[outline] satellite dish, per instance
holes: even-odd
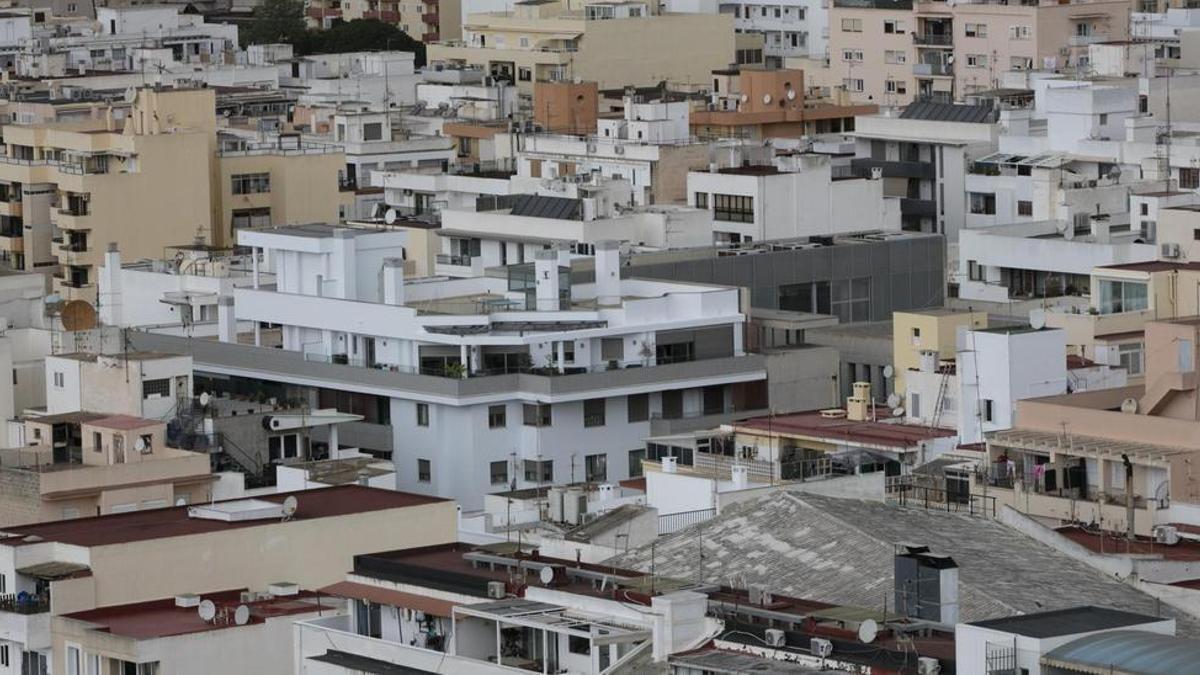
[[[886,379],[890,379],[894,377],[895,371],[894,367],[889,364],[884,366],[883,371],[883,375]]]
[[[186,506],[188,502],[186,498],[180,497],[175,500],[174,505],[177,507]]]
[[[1046,324],[1046,311],[1041,308],[1035,308],[1029,311],[1029,322],[1031,327],[1036,330],[1040,330],[1044,328]]]
[[[147,445],[144,439],[140,435],[134,443],[135,449],[140,452],[146,449]]]
[[[741,102],[743,102],[743,103],[748,101],[748,95],[744,94],[742,94],[740,98]]]
[[[71,300],[64,305],[61,314],[61,320],[65,331],[79,331],[90,330],[96,327],[97,323],[96,311],[91,304],[83,300]]]
[[[548,566],[543,566],[539,572],[539,580],[545,585],[550,585],[554,579],[554,570]]]
[[[1130,397],[1123,400],[1120,408],[1122,413],[1131,414],[1135,414],[1138,412],[1139,404],[1138,399]]]
[[[796,93],[794,89],[788,89],[786,95],[787,99],[790,101],[795,99],[796,97]]]
[[[770,104],[772,100],[772,98],[770,94],[764,94],[762,98],[762,102],[765,104]]]
[[[58,304],[62,299],[60,295],[55,293],[46,295],[43,299],[43,304],[49,305]]]
[[[395,223],[398,217],[398,215],[395,209],[388,208],[384,215],[384,220],[386,224],[391,225]]]
[[[894,392],[887,397],[887,404],[889,408],[896,408],[900,406],[901,400],[899,396]]]
[[[207,392],[202,392],[199,397],[199,401],[201,406],[206,406],[210,403],[211,399],[211,395]]]
[[[216,605],[210,600],[205,599],[198,605],[198,613],[201,619],[206,622],[212,621],[216,615]]]
[[[288,496],[284,501],[282,507],[282,512],[285,518],[288,519],[292,518],[295,514],[298,508],[298,501],[295,496]]]
[[[137,94],[137,89],[131,86],[127,88],[125,92],[124,97],[125,102],[130,103],[135,102]]]
[[[1065,240],[1071,240],[1074,236],[1074,228],[1072,224],[1065,221],[1059,221],[1056,225],[1056,229]]]
[[[250,609],[245,605],[240,605],[235,609],[234,618],[235,624],[240,626],[248,624],[250,617]],[[861,634],[861,628],[860,630],[860,636]]]
[[[893,416],[897,417],[901,417],[905,415],[905,408],[897,406],[892,411]]]
[[[862,643],[867,644],[871,643],[876,639],[878,632],[878,625],[873,619],[867,619],[859,625],[858,632],[858,638]]]

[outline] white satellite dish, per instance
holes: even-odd
[[[234,618],[235,624],[240,626],[248,624],[250,617],[250,609],[245,605],[240,605],[235,609]],[[860,636],[861,634],[861,627],[860,629]]]
[[[384,215],[384,222],[389,225],[394,224],[398,218],[398,214],[394,208],[388,208]]]
[[[135,102],[137,94],[137,89],[131,86],[127,88],[125,92],[124,97],[125,102],[131,103]]]
[[[893,417],[902,417],[905,413],[905,409],[902,407],[895,407],[892,411]]]
[[[211,395],[207,392],[202,392],[199,397],[199,402],[201,406],[206,406],[210,403],[211,399]]]
[[[139,436],[134,444],[135,449],[140,452],[146,450],[147,445],[144,439]]]
[[[1031,327],[1036,330],[1040,330],[1044,328],[1046,324],[1046,311],[1042,308],[1035,308],[1029,311],[1029,322]]]
[[[198,605],[198,613],[201,619],[206,622],[212,621],[216,615],[216,605],[210,600],[205,599]]]
[[[892,392],[887,398],[887,404],[889,408],[896,408],[900,406],[901,400],[898,394]]]
[[[1128,414],[1135,414],[1138,412],[1139,404],[1138,399],[1130,397],[1123,400],[1120,408],[1121,412]]]
[[[175,500],[174,504],[176,507],[185,506],[188,504],[187,499],[183,497],[180,497]]]
[[[883,370],[883,374],[886,379],[890,379],[894,377],[895,371],[894,367],[889,364],[884,366]]]
[[[550,585],[554,579],[554,570],[548,566],[544,566],[539,572],[539,578],[544,585]]]
[[[298,508],[298,501],[295,496],[288,496],[284,501],[282,505],[282,512],[286,520],[292,518],[295,514]]]
[[[788,89],[786,95],[787,98],[790,102],[790,100],[794,100],[796,97],[796,93],[794,89]]]
[[[862,643],[867,644],[871,643],[876,639],[878,632],[878,625],[873,619],[867,619],[859,625],[858,632],[858,638]]]
[[[772,100],[772,98],[770,94],[764,94],[762,98],[762,102],[765,104],[770,104]]]
[[[740,98],[741,102],[747,102],[748,100],[748,95],[744,94],[742,94]]]

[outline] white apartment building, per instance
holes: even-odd
[[[328,140],[341,147],[346,159],[346,166],[341,178],[343,187],[349,189],[374,185],[373,175],[378,172],[414,169],[426,171],[444,171],[456,157],[452,140],[447,137],[416,134],[396,123],[395,114],[389,111],[362,109],[352,111],[340,108],[330,116]]]
[[[769,68],[781,68],[787,58],[802,58],[823,59],[828,56],[829,20],[829,3],[815,0],[784,0],[772,3],[742,0],[673,0],[665,4],[669,11],[681,13],[731,14],[734,18],[734,28],[738,33],[762,35],[764,63]]]
[[[511,268],[508,276],[406,281],[402,272],[406,232],[387,229],[300,226],[242,231],[239,244],[253,248],[260,271],[272,270],[275,283],[234,288],[232,301],[218,304],[218,341],[177,338],[162,332],[131,334],[130,341],[139,348],[183,351],[194,355],[197,371],[213,377],[212,386],[238,379],[274,383],[314,395],[368,400],[380,428],[391,434],[398,489],[456,497],[467,508],[478,508],[485,493],[499,485],[527,487],[579,480],[604,481],[627,477],[654,418],[679,419],[762,408],[766,389],[764,360],[742,348],[744,318],[737,288],[620,278],[618,248],[596,247],[597,284],[571,284],[564,263],[568,252],[537,250],[534,264]],[[238,334],[236,319],[255,322],[254,335]],[[343,443],[370,448],[344,432]],[[276,338],[282,349],[267,348]]]
[[[884,181],[880,175],[863,177],[843,176],[828,155],[801,153],[776,159],[773,164],[750,164],[706,171],[693,171],[688,173],[688,202],[691,206],[712,210],[714,241],[736,243],[772,239],[783,239],[870,230],[899,230],[901,226],[900,198],[886,197]]]

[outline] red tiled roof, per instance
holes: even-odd
[[[279,520],[269,519],[230,522],[190,517],[187,506],[183,506],[60,521],[51,521],[2,529],[8,537],[0,538],[0,545],[19,546],[45,540],[86,547],[101,546],[215,532],[233,529],[281,524]],[[351,485],[338,486],[262,496],[257,499],[281,504],[289,495],[297,496],[299,507],[291,522],[296,522],[390,509],[395,509],[448,501],[443,498]],[[25,539],[32,535],[37,538],[32,542]]]
[[[376,603],[417,610],[439,617],[451,617],[455,603],[418,594],[403,592],[355,582],[342,581],[320,589],[323,594],[340,597],[367,600]]]
[[[891,418],[885,407],[878,412],[880,421],[855,421],[842,417],[824,417],[817,411],[753,418],[736,423],[734,427],[765,431],[778,435],[792,435],[903,448],[913,447],[922,441],[954,436],[953,430],[906,424],[881,420]]]
[[[647,482],[645,477],[638,478],[632,478],[620,480],[619,485],[624,488],[645,492],[647,488],[646,485]]]
[[[127,415],[115,415],[85,422],[84,423],[90,426],[97,426],[111,429],[122,430],[129,430],[138,429],[161,424],[160,421]]]
[[[177,607],[174,598],[107,607],[68,614],[63,617],[96,625],[96,629],[119,636],[142,640],[190,634],[239,627],[232,619],[232,614],[241,603],[240,596],[242,589],[201,595],[203,599],[212,600],[220,613],[229,612],[230,620],[203,621],[199,616],[197,608]],[[267,619],[336,609],[335,601],[328,598],[322,600],[318,594],[305,591],[293,596],[281,596],[244,604],[251,610],[248,625],[262,624]]]
[[[1068,354],[1066,357],[1066,368],[1069,370],[1088,368],[1095,366],[1095,362],[1084,357],[1072,354]]]

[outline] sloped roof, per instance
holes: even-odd
[[[698,547],[704,552],[700,564],[706,581],[728,584],[731,577],[785,595],[844,605],[875,608],[893,597],[893,559],[896,543],[909,542],[928,546],[934,552],[951,556],[959,566],[959,620],[968,621],[1088,605],[1119,607],[1127,611],[1156,615],[1156,603],[1152,598],[994,520],[976,516],[861,500],[834,498],[781,490],[726,509],[718,518],[659,539],[654,548],[656,574],[695,579]],[[652,550],[646,546],[617,557],[611,562],[620,566],[649,570]],[[1200,624],[1165,607],[1162,612],[1177,619],[1180,634],[1200,635]]]
[[[1142,673],[1177,673],[1194,672],[1200,660],[1200,641],[1136,630],[1119,630],[1082,637],[1052,650],[1042,657],[1042,664],[1068,669],[1074,672],[1105,674]]]
[[[974,123],[991,123],[993,119],[993,112],[991,108],[983,106],[962,105],[927,101],[918,101],[907,106],[899,117],[903,119],[910,119],[955,122]]]
[[[575,199],[527,194],[515,196],[510,215],[567,220],[582,220],[582,215],[581,201]]]

